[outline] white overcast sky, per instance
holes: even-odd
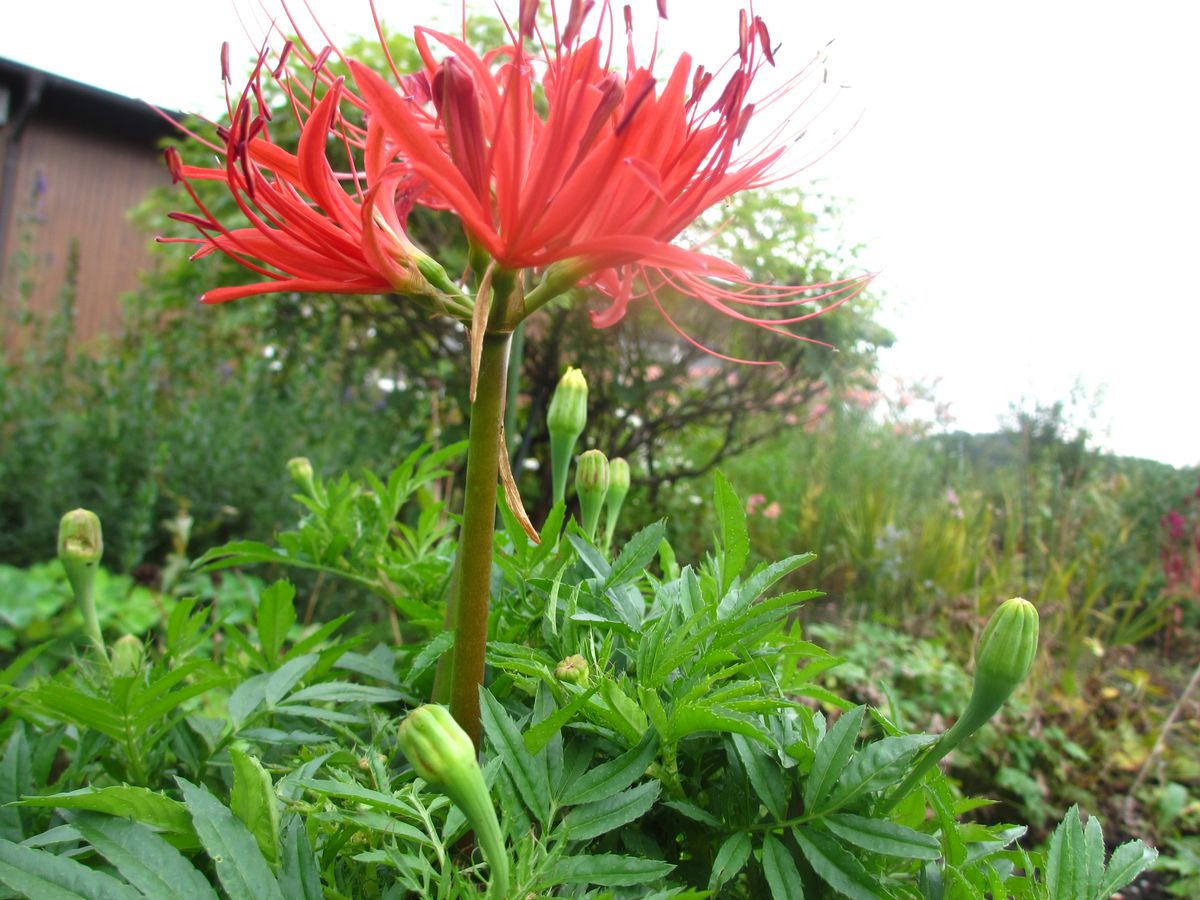
[[[1076,384],[1103,400],[1093,427],[1114,451],[1185,465],[1200,464],[1200,291],[1190,269],[1200,243],[1200,51],[1200,5],[1175,0],[1145,0],[1139,3],[1014,0],[1003,4],[877,0],[759,0],[753,5],[770,27],[781,69],[800,66],[829,41],[829,81],[850,86],[839,95],[829,128],[862,114],[851,135],[805,176],[849,200],[845,237],[867,245],[866,264],[882,272],[876,284],[886,292],[885,320],[899,341],[884,357],[885,372],[905,380],[938,380],[936,391],[965,430],[992,431],[1014,401],[1064,399]],[[222,40],[235,41],[235,61],[250,52],[237,15],[262,17],[252,0],[197,2],[174,0],[0,0],[0,55],[172,108],[211,110],[220,94],[218,54]],[[732,46],[738,0],[670,0],[662,39],[718,64]],[[371,27],[367,0],[310,0],[335,37]],[[438,1],[377,0],[385,22],[401,27]],[[633,0],[641,22],[650,22],[651,0]]]

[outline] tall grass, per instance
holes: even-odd
[[[758,494],[751,517],[755,548],[765,558],[809,548],[819,553],[820,581],[840,616],[891,621],[919,631],[961,629],[1000,599],[1021,594],[1038,603],[1046,623],[1047,655],[1060,663],[1066,688],[1074,688],[1073,674],[1110,646],[1146,641],[1161,627],[1169,606],[1159,561],[1160,529],[1154,508],[1165,512],[1175,494],[1188,494],[1196,474],[1152,463],[1102,456],[1054,437],[1031,441],[1021,432],[979,437],[932,438],[878,419],[868,411],[844,408],[807,429],[795,428],[732,463],[728,476],[744,497]]]

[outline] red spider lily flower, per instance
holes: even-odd
[[[762,187],[788,175],[777,170],[787,145],[779,128],[768,140],[741,147],[756,109],[781,100],[813,74],[806,70],[764,97],[754,99],[753,84],[763,65],[775,65],[775,51],[763,19],[741,12],[738,50],[719,73],[706,72],[683,53],[663,80],[656,75],[653,62],[638,65],[633,43],[631,7],[623,8],[628,47],[624,69],[615,69],[601,33],[614,31],[615,17],[609,0],[600,3],[591,32],[584,32],[596,2],[572,0],[565,22],[551,1],[552,34],[536,28],[537,0],[522,0],[516,33],[509,43],[481,55],[457,37],[422,27],[414,35],[424,63],[423,78],[404,77],[399,91],[373,70],[352,61],[348,65],[368,109],[367,139],[428,184],[427,202],[446,206],[459,216],[472,240],[504,269],[545,269],[544,283],[527,298],[526,311],[577,283],[586,282],[612,298],[612,306],[592,317],[599,328],[619,321],[633,299],[648,298],[685,339],[691,340],[663,311],[659,294],[668,290],[695,297],[738,321],[797,338],[785,328],[848,300],[863,288],[866,278],[804,287],[758,285],[738,266],[697,248],[674,243],[701,215],[739,191]],[[814,301],[825,308],[793,315],[780,310]],[[658,15],[665,17],[665,0],[658,0]],[[446,50],[440,59],[433,44]]]
[[[287,43],[274,70],[266,68],[268,53],[262,52],[247,87],[229,108],[229,126],[217,128],[222,145],[204,141],[222,162],[217,167],[187,166],[173,147],[165,152],[174,181],[185,185],[200,213],[172,213],[171,218],[196,226],[200,238],[159,238],[163,241],[199,244],[193,259],[219,251],[265,279],[252,284],[212,289],[200,298],[204,303],[218,303],[254,295],[284,292],[363,294],[397,292],[416,296],[436,310],[469,319],[471,309],[437,263],[407,239],[404,222],[424,184],[408,168],[389,163],[367,149],[364,129],[349,122],[346,112],[363,107],[360,100],[326,70],[329,49],[314,55],[306,44],[298,49]],[[265,71],[285,90],[301,130],[295,155],[271,142],[269,131],[271,112],[264,101],[261,83]],[[248,224],[234,229],[226,228],[205,204],[192,182],[213,180],[225,185]],[[351,172],[337,174],[326,151],[330,133],[345,150]],[[313,86],[307,86],[288,69],[289,56],[316,74]],[[228,47],[222,49],[222,76],[229,81]],[[364,160],[363,172],[355,168],[356,155]]]

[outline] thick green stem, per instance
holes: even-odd
[[[988,717],[982,719],[961,717],[951,729],[943,734],[939,740],[927,749],[901,784],[883,803],[880,812],[885,813],[889,812],[911,793],[933,767],[986,722]]]
[[[483,681],[499,468],[500,436],[506,388],[507,365],[512,333],[506,332],[485,334],[479,368],[477,393],[471,412],[463,519],[459,546],[458,587],[454,599],[453,617],[455,632],[451,670],[450,708],[455,719],[479,748],[481,735],[479,689]]]

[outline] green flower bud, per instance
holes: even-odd
[[[310,460],[305,457],[296,457],[289,460],[286,465],[287,471],[292,480],[305,496],[315,497],[314,470]]]
[[[58,539],[58,554],[65,567],[69,563],[80,563],[94,567],[102,557],[103,547],[101,524],[99,518],[91,511],[80,508],[67,513],[61,518]]]
[[[569,367],[561,379],[551,400],[547,414],[547,422],[551,443],[551,460],[554,503],[563,503],[569,467],[576,443],[586,426],[588,389],[585,377],[579,369]]]
[[[579,499],[583,530],[590,541],[594,539],[599,518],[609,486],[609,464],[607,458],[601,451],[593,449],[582,454],[576,462],[576,490]]]
[[[114,677],[122,677],[135,675],[140,672],[145,656],[145,648],[137,636],[127,634],[115,641],[112,650],[112,668]]]
[[[106,664],[108,659],[95,609],[94,594],[95,573],[103,553],[103,544],[100,520],[93,511],[77,509],[65,514],[60,521],[58,540],[58,553],[82,616],[87,635]]]
[[[576,654],[568,657],[559,662],[555,670],[555,677],[560,681],[580,685],[586,685],[590,677],[590,668],[586,660],[580,655]]]
[[[471,778],[471,770],[478,770],[475,748],[470,738],[462,729],[443,705],[429,704],[413,710],[401,723],[398,734],[400,747],[418,775],[433,786],[443,789],[448,784]]]
[[[489,895],[499,900],[508,894],[509,862],[496,814],[471,739],[454,719],[446,707],[436,704],[428,704],[411,711],[399,726],[398,741],[400,748],[418,776],[447,795],[459,808],[474,831],[492,873]]]
[[[1039,616],[1034,605],[1022,598],[1013,598],[1000,605],[984,628],[976,648],[976,672],[971,696],[966,708],[953,727],[920,757],[915,767],[883,806],[883,811],[890,810],[912,790],[935,764],[988,722],[1031,671],[1035,661],[1039,632]]]
[[[605,507],[605,549],[610,548],[619,518],[620,511],[630,487],[630,466],[623,458],[614,458],[609,463],[609,487]]]
[[[971,700],[962,719],[979,720],[979,726],[991,718],[1009,696],[1025,679],[1032,669],[1037,652],[1039,633],[1039,616],[1033,604],[1022,598],[1012,598],[1004,603],[995,611],[981,635],[976,650],[976,672]]]

